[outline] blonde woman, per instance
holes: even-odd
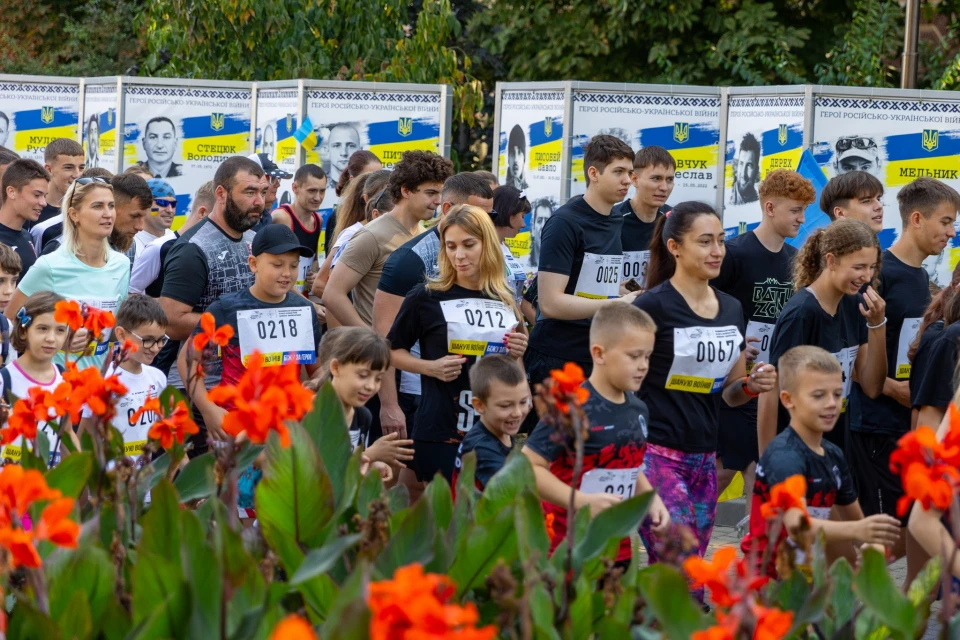
[[[528,340],[514,296],[503,275],[506,267],[496,230],[489,214],[476,206],[456,205],[448,212],[439,227],[441,250],[438,257],[439,274],[436,278],[414,288],[406,297],[387,337],[392,346],[392,361],[396,368],[421,375],[422,395],[412,432],[415,454],[411,466],[418,482],[429,482],[438,471],[450,482],[460,442],[476,421],[469,383],[469,370],[477,358],[496,353],[506,354],[520,361],[526,349]],[[419,341],[421,358],[411,355],[410,350]]]
[[[116,218],[113,190],[109,182],[99,176],[77,179],[67,191],[62,201],[61,210],[64,220],[62,245],[52,253],[41,256],[20,283],[7,309],[8,318],[13,319],[27,297],[41,291],[52,291],[70,300],[74,300],[115,313],[120,304],[128,295],[130,272],[130,261],[125,255],[110,249],[109,240]],[[68,348],[71,353],[70,360],[77,362],[80,369],[92,366],[100,367],[106,354],[108,331],[100,336],[90,336],[82,329],[77,332]],[[66,354],[60,351],[53,361],[64,364]]]

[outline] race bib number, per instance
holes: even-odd
[[[724,327],[691,327],[674,329],[674,359],[667,377],[666,389],[689,392],[710,394],[722,391],[727,376],[740,355],[739,346],[744,339],[736,325]]]
[[[642,288],[646,288],[646,279],[647,269],[650,257],[650,250],[645,251],[636,251],[624,252],[623,257],[623,269],[622,280],[626,281],[634,278]]]
[[[830,518],[831,507],[809,507],[808,505],[807,509],[810,516],[815,519],[822,520],[829,520]]]
[[[115,315],[120,304],[118,299],[90,298],[86,298],[79,301],[80,302],[104,311],[109,311]],[[92,354],[96,356],[100,356],[105,354],[109,348],[110,344],[108,340],[111,331],[107,329],[100,336],[96,337],[96,345]],[[90,341],[93,341],[93,336]]]
[[[607,493],[629,498],[634,495],[638,476],[640,471],[640,467],[623,469],[593,469],[583,474],[580,485],[580,491],[589,494]]]
[[[263,355],[265,366],[281,365],[291,361],[301,364],[312,364],[316,362],[316,343],[314,335],[312,319],[313,309],[308,307],[289,307],[285,308],[244,310],[237,313],[237,322],[242,363],[246,365],[247,360],[255,349]]]
[[[852,386],[852,377],[853,369],[859,349],[859,345],[847,348],[833,354],[840,363],[842,370],[842,389],[843,397],[842,412],[845,412],[847,407],[847,400],[851,392]]]
[[[522,294],[526,279],[526,274],[522,266],[505,245],[501,245],[506,265],[506,278],[508,286],[514,290],[514,297],[518,304],[522,298]]]
[[[505,354],[508,350],[503,337],[517,326],[517,320],[512,310],[499,300],[473,299],[458,299],[439,302],[447,325],[448,347],[449,353],[467,356],[481,356],[493,354]]]
[[[574,293],[575,296],[593,299],[606,299],[619,297],[620,276],[623,259],[623,255],[606,255],[585,253]]]
[[[922,318],[905,318],[900,332],[897,357],[896,362],[896,379],[901,380],[909,379],[911,374],[912,366],[908,357],[909,350],[917,335]]]
[[[47,438],[50,448],[50,454],[48,462],[48,466],[56,466],[60,461],[61,456],[56,435],[56,424],[47,423],[38,424],[38,431],[43,431]],[[23,455],[24,439],[22,435],[11,443],[4,446],[0,458],[11,461],[16,463],[20,463]]]
[[[749,343],[747,346],[752,345],[760,350],[755,362],[760,362],[769,363],[770,352],[769,351],[775,324],[764,323],[753,321],[749,321],[746,328],[746,337],[756,337],[761,341]],[[754,362],[748,365],[748,373],[752,370]]]
[[[296,284],[297,290],[306,293],[310,293],[305,289],[306,285],[307,276],[313,263],[313,257],[308,258],[300,256],[298,267],[298,274]]]

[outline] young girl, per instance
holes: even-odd
[[[632,303],[649,314],[657,326],[648,374],[638,394],[650,411],[645,462],[647,478],[664,503],[672,520],[689,526],[697,535],[699,556],[705,555],[714,523],[718,495],[716,465],[721,397],[728,406],[739,406],[776,386],[776,372],[771,365],[757,361],[748,377],[746,368],[743,311],[736,298],[712,288],[708,282],[718,276],[725,252],[723,227],[717,213],[708,205],[698,202],[679,203],[669,215],[658,218],[653,235],[646,291]],[[651,560],[657,562],[656,544],[660,539],[653,531],[649,522],[640,531]]]
[[[875,234],[862,222],[844,218],[814,232],[801,248],[795,263],[794,284],[796,291],[784,307],[774,329],[770,347],[770,360],[774,365],[787,350],[800,345],[819,346],[835,356],[843,368],[843,413],[835,428],[825,437],[845,451],[850,409],[847,405],[854,375],[865,394],[874,399],[882,393],[887,371],[885,325],[885,302],[870,285],[861,296],[856,295],[879,271],[881,249]],[[789,414],[775,393],[760,397],[758,409],[758,433],[760,453],[790,422]]]
[[[4,400],[12,407],[17,398],[27,398],[30,388],[39,387],[51,393],[62,380],[60,367],[54,363],[54,357],[62,348],[69,330],[67,324],[54,321],[55,304],[63,297],[50,292],[40,292],[28,297],[15,313],[11,337],[12,347],[22,355],[0,370]],[[41,426],[51,445],[51,467],[59,461],[59,452],[53,450],[56,441],[57,421]],[[21,460],[23,438],[19,439],[3,447],[2,458],[16,462]]]
[[[438,227],[442,249],[438,256],[439,277],[413,289],[406,297],[387,337],[393,347],[392,356],[396,368],[421,375],[422,393],[413,428],[415,456],[412,465],[417,481],[405,480],[407,487],[430,481],[439,471],[450,482],[460,442],[476,421],[469,381],[469,370],[477,358],[493,353],[505,353],[519,360],[526,350],[527,340],[520,313],[514,301],[514,290],[508,287],[504,275],[506,266],[494,225],[486,211],[472,205],[457,205],[450,209]],[[409,352],[419,341],[420,359]]]
[[[494,192],[494,208],[493,219],[507,266],[506,273],[508,284],[514,288],[514,295],[515,301],[522,311],[527,319],[532,322],[531,315],[535,320],[535,312],[531,304],[523,299],[523,293],[526,282],[526,273],[521,264],[513,255],[505,241],[514,238],[524,226],[524,218],[532,209],[531,205],[524,192],[512,186],[500,186]]]

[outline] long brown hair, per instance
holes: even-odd
[[[367,165],[373,162],[381,163],[380,159],[374,154],[367,150],[358,150],[352,154],[348,160],[346,168],[342,171],[335,188],[336,195],[340,197],[351,181],[359,176]]]
[[[809,286],[819,277],[826,266],[826,258],[828,254],[840,258],[865,248],[875,248],[877,253],[877,272],[879,273],[881,254],[881,248],[877,237],[865,223],[847,218],[841,218],[827,226],[818,229],[811,234],[800,250],[796,258],[794,270],[794,285],[796,291]]]
[[[358,222],[366,221],[365,201],[363,197],[365,182],[370,174],[363,174],[351,181],[340,197],[337,208],[335,229],[330,240],[331,247],[343,230]]]
[[[676,270],[676,260],[667,247],[667,241],[671,239],[682,245],[683,237],[690,229],[697,218],[704,215],[711,215],[720,219],[715,210],[708,204],[696,201],[689,201],[678,204],[667,216],[658,216],[650,245],[650,259],[647,272],[647,289],[651,289],[672,277]]]

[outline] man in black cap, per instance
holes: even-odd
[[[288,180],[294,177],[292,174],[282,169],[265,153],[258,153],[248,156],[248,158],[259,164],[263,170],[265,175],[263,179],[268,186],[265,202],[264,213],[260,221],[253,229],[256,232],[268,225],[272,223],[270,214],[276,203],[278,190],[282,180]]]

